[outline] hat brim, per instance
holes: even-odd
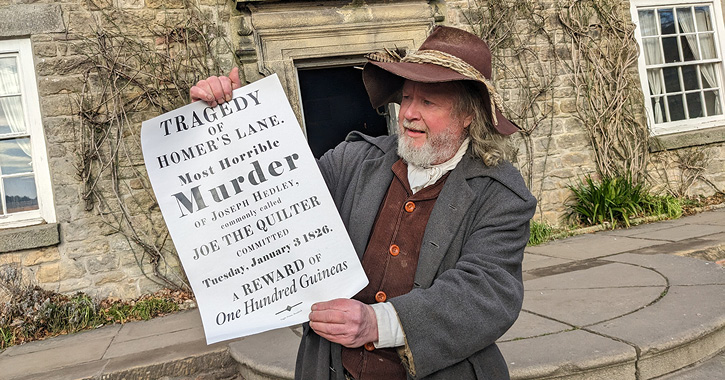
[[[377,108],[389,103],[400,103],[399,93],[406,79],[424,83],[438,83],[462,80],[476,82],[486,103],[490,101],[488,91],[484,84],[463,75],[453,70],[438,65],[403,62],[385,62],[369,61],[363,68],[363,80],[373,108]],[[497,131],[504,135],[509,135],[521,130],[518,126],[503,116],[496,106],[496,116],[498,123],[494,126]]]

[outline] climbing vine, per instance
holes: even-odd
[[[530,0],[509,1],[505,0],[475,0],[469,2],[469,8],[464,14],[473,31],[487,42],[492,52],[493,79],[506,100],[507,116],[520,127],[524,150],[524,162],[519,162],[519,166],[530,189],[533,185],[535,172],[543,177],[547,169],[547,161],[553,130],[554,91],[560,65],[555,52],[554,35],[548,16],[552,9],[543,2]],[[540,165],[534,166],[536,157],[544,157]],[[543,149],[543,152],[535,152],[535,144]],[[540,197],[543,189],[539,187],[537,197]],[[542,128],[544,133],[534,134]],[[540,186],[544,185],[541,179]]]
[[[125,237],[138,265],[149,279],[163,286],[173,288],[188,288],[187,281],[178,269],[172,269],[176,257],[144,169],[140,143],[140,126],[142,121],[176,108],[188,103],[188,90],[197,80],[223,71],[232,65],[231,47],[219,22],[219,12],[202,11],[197,4],[187,1],[182,9],[157,11],[156,19],[164,20],[142,32],[128,30],[128,25],[139,25],[136,16],[115,7],[96,13],[92,35],[83,37],[82,50],[86,55],[82,92],[75,99],[80,121],[75,132],[77,144],[77,173],[83,184],[83,198],[87,211],[95,211],[113,231]],[[226,63],[220,51],[230,52]]]
[[[625,177],[639,183],[645,181],[648,156],[648,133],[642,109],[642,95],[637,78],[636,66],[639,50],[634,35],[635,27],[622,1],[606,0],[568,0],[560,3],[559,20],[570,41],[571,59],[566,62],[573,75],[573,83],[577,98],[577,109],[578,117],[587,131],[594,154],[599,176],[606,178]]]

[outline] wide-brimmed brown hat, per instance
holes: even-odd
[[[426,83],[435,83],[455,81],[473,81],[478,87],[485,104],[491,104],[487,110],[496,130],[503,135],[509,135],[519,130],[517,125],[504,117],[501,112],[503,105],[501,98],[496,92],[491,80],[491,52],[485,41],[472,34],[457,28],[437,26],[416,52],[405,54],[390,50],[368,54],[368,61],[363,70],[363,80],[372,105],[377,108],[391,102],[398,102],[399,91],[406,79]]]

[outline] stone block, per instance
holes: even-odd
[[[87,57],[81,56],[64,56],[66,57],[47,58],[43,58],[36,62],[36,72],[39,77],[54,76],[60,76],[74,74],[83,74],[86,70],[92,66],[92,62]]]
[[[23,255],[22,266],[32,266],[45,263],[52,262],[59,260],[60,258],[59,252],[57,247],[51,247],[47,248],[29,251],[27,254]]]
[[[49,33],[60,33],[66,30],[64,25],[62,7],[58,4],[16,4],[4,6],[0,9],[0,37],[13,37]]]
[[[56,262],[52,263],[47,263],[42,265],[37,269],[36,274],[36,281],[40,284],[58,283],[60,280],[60,263]]]
[[[83,278],[85,276],[86,272],[82,264],[74,260],[66,260],[61,263],[60,272],[60,281]]]
[[[68,116],[74,114],[75,103],[71,97],[67,94],[61,94],[57,95],[49,95],[41,97],[41,107],[44,116],[52,117],[57,116]]]
[[[65,116],[59,117],[44,117],[43,121],[47,142],[53,144],[51,143],[75,142],[74,129],[77,122],[73,117]]]
[[[94,286],[111,285],[117,286],[127,277],[123,273],[115,271],[117,272],[112,272],[102,275],[94,277]]]
[[[59,225],[55,223],[49,224],[43,224],[32,226],[0,230],[0,253],[50,246],[60,243],[59,232]]]
[[[83,77],[78,75],[79,76],[68,76],[46,77],[43,78],[39,81],[38,86],[39,95],[42,96],[59,94],[80,93],[83,88]]]
[[[58,285],[57,291],[64,294],[68,294],[78,292],[84,292],[88,293],[92,288],[92,283],[90,279],[86,277],[74,279],[68,279],[61,281]]]
[[[111,272],[118,269],[119,260],[116,255],[110,254],[105,254],[85,258],[85,263],[89,274],[95,274],[102,273]]]
[[[180,9],[184,8],[186,3],[182,0],[146,0],[146,7],[152,9]]]
[[[56,57],[58,54],[58,44],[54,42],[39,42],[33,44],[33,50],[36,57],[48,58],[52,57]]]

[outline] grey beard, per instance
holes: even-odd
[[[409,137],[403,134],[398,134],[398,155],[408,163],[421,167],[429,167],[435,164],[443,163],[454,156],[466,136],[464,133],[460,139],[452,139],[450,134],[446,131],[442,133],[434,136],[429,135],[423,146],[418,148],[413,146],[413,140]],[[403,119],[403,126],[409,128],[415,124]]]

